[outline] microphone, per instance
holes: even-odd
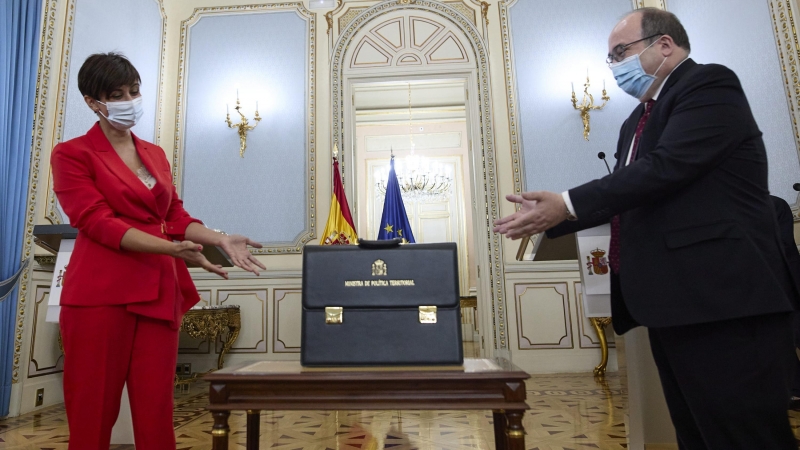
[[[609,166],[605,158],[606,158],[606,156],[604,152],[599,152],[597,156],[598,156],[599,159],[603,160],[607,168],[609,174],[611,174],[611,171]],[[799,187],[800,187],[800,183],[799,183],[794,186]]]
[[[800,183],[797,183],[793,184],[793,189],[796,191],[800,191]]]

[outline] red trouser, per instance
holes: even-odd
[[[169,322],[129,313],[124,306],[82,307],[61,306],[60,325],[65,355],[63,380],[65,403],[70,433],[69,450],[109,450],[111,431],[119,412],[122,390],[126,381],[129,394],[135,439],[137,449],[154,450],[175,450],[176,444],[173,426],[173,392],[178,343],[178,330],[171,328]]]

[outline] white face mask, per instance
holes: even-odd
[[[129,129],[136,125],[136,124],[143,114],[142,98],[141,96],[129,101],[117,101],[104,103],[97,100],[97,102],[106,106],[108,110],[108,116],[103,115],[99,110],[96,112],[106,118],[113,127],[119,130],[124,131]]]

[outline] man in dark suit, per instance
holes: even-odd
[[[610,33],[608,61],[620,88],[642,101],[622,126],[617,149],[618,160],[613,174],[562,193],[530,192],[506,197],[522,206],[519,211],[496,222],[495,231],[514,239],[545,231],[553,237],[611,222],[612,240],[609,257],[612,268],[611,295],[614,328],[619,335],[640,324],[648,327],[651,347],[681,449],[797,449],[786,413],[793,353],[791,311],[798,294],[779,241],[776,221],[767,186],[767,158],[762,138],[736,74],[722,65],[701,65],[688,58],[691,47],[685,30],[673,13],[647,7],[625,17]]]

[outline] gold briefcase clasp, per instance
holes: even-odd
[[[325,324],[342,324],[343,320],[343,307],[325,307]]]
[[[419,306],[419,322],[425,324],[430,324],[437,323],[437,306]]]

